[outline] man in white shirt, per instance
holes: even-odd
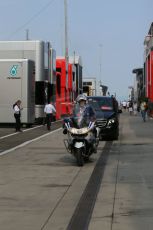
[[[123,101],[122,104],[123,107],[126,112],[127,102],[126,101]]]
[[[13,106],[15,121],[16,121],[15,126],[16,132],[22,132],[21,127],[21,119],[20,121],[21,113],[21,109],[22,111],[21,104],[21,100],[19,100],[16,102],[15,103]]]
[[[50,104],[46,104],[44,110],[44,111],[46,115],[46,117],[47,129],[50,130],[51,122],[53,117],[53,113],[56,113],[56,109],[55,108],[52,104],[53,103],[48,103]]]

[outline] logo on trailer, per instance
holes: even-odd
[[[17,71],[18,65],[13,65],[10,71],[11,76],[13,76],[13,77],[17,75]]]

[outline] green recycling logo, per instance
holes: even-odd
[[[18,65],[13,65],[10,71],[11,76],[16,76],[17,75],[17,71]]]

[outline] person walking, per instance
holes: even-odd
[[[21,119],[20,121],[21,115],[21,110],[24,108],[21,108],[21,100],[18,100],[18,102],[17,100],[13,106],[15,121],[16,121],[15,126],[15,131],[18,132],[22,132],[21,127]]]
[[[51,124],[53,117],[53,113],[56,113],[56,110],[52,103],[49,103],[45,105],[44,111],[46,115],[46,117],[47,129],[50,130]]]
[[[127,107],[127,102],[124,100],[122,103],[122,105],[124,109],[125,112]]]
[[[144,122],[146,121],[147,105],[148,104],[144,101],[142,101],[140,105],[141,115]]]
[[[129,114],[132,115],[133,111],[133,102],[131,101],[129,101]]]
[[[137,102],[135,101],[134,100],[133,107],[134,116],[137,116],[138,108]]]

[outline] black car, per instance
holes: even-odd
[[[88,99],[88,103],[94,108],[96,115],[96,124],[100,129],[100,140],[104,139],[109,138],[109,139],[118,140],[119,132],[119,113],[121,113],[121,110],[119,110],[117,101],[114,97],[100,96],[89,96]]]

